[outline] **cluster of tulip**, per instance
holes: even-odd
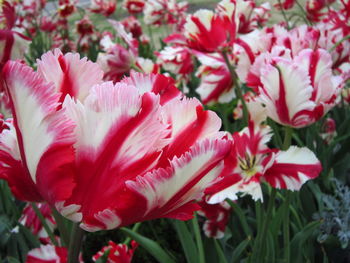
[[[223,238],[230,214],[235,212],[239,198],[249,194],[260,207],[268,188],[269,203],[265,220],[258,218],[265,227],[272,215],[272,206],[278,189],[297,191],[309,180],[318,177],[322,170],[321,162],[314,152],[300,142],[298,131],[320,122],[335,107],[345,107],[350,100],[346,84],[350,77],[350,2],[308,0],[299,15],[307,24],[287,19],[288,10],[301,5],[296,1],[258,3],[251,0],[221,0],[213,10],[201,9],[191,14],[186,13],[189,4],[172,0],[124,0],[122,8],[131,15],[120,21],[113,19],[116,7],[115,0],[92,0],[88,10],[82,10],[74,0],[59,0],[56,11],[43,12],[46,2],[42,0],[6,1],[1,4],[0,28],[1,91],[0,178],[6,180],[13,194],[18,200],[29,202],[19,221],[39,237],[42,246],[29,251],[26,262],[82,262],[79,251],[84,231],[110,230],[157,218],[192,219],[196,211],[207,219],[202,227],[208,237]],[[92,258],[97,261],[105,257],[106,262],[130,262],[138,243],[132,241],[132,248],[111,242]],[[328,118],[320,135],[325,144],[331,144],[337,135],[335,120]],[[267,229],[258,227],[251,258],[261,255]],[[67,219],[75,223],[71,238],[67,240],[59,221]],[[107,30],[98,29],[91,17],[110,17]],[[272,11],[280,12],[286,20],[274,24],[270,22]],[[284,218],[289,222],[290,193],[286,190]],[[144,34],[140,15],[152,34]],[[288,246],[289,226],[284,229],[285,245]],[[162,37],[161,48],[155,41],[154,35]],[[154,28],[172,29],[166,35]],[[71,25],[74,21],[77,34],[73,37]],[[287,248],[285,256],[289,263],[290,252]],[[280,134],[284,130],[284,141]]]

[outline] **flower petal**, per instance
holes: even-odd
[[[64,55],[62,53],[59,49],[55,49],[54,52],[49,51],[42,56],[41,60],[37,59],[38,71],[47,82],[53,82],[57,91],[61,92],[62,94],[60,101],[62,102],[67,94],[81,101],[83,101],[88,94],[91,87],[101,82],[103,77],[103,72],[96,63],[93,63],[85,58],[80,59],[79,54],[68,53]]]
[[[222,160],[229,151],[230,142],[225,140],[208,140],[201,142],[192,147],[189,152],[179,158],[174,158],[171,162],[171,167],[167,169],[160,168],[143,176],[137,177],[135,181],[127,181],[126,184],[128,188],[140,194],[146,205],[146,209],[141,216],[146,219],[150,219],[160,217],[168,217],[184,219],[190,219],[194,210],[199,208],[190,204],[202,196],[203,191],[211,181],[213,181],[220,173],[223,167]],[[181,214],[180,218],[177,214]]]
[[[47,201],[61,200],[69,196],[73,185],[71,172],[69,166],[74,158],[74,154],[72,146],[74,142],[73,125],[64,115],[62,111],[57,112],[58,100],[60,95],[54,91],[54,86],[50,84],[46,84],[42,78],[29,67],[17,62],[8,62],[4,68],[3,74],[5,83],[5,87],[8,93],[11,107],[14,118],[14,125],[16,132],[21,161],[24,168],[21,176],[25,177],[28,173],[31,178]]]
[[[263,177],[270,185],[276,188],[280,188],[292,190],[299,190],[305,182],[318,176],[322,169],[321,164],[313,152],[306,148],[300,148],[295,146],[291,146],[287,151],[281,151],[276,154],[275,162],[266,172]]]

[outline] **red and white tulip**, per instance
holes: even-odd
[[[261,75],[260,79],[262,84],[259,88],[259,95],[258,100],[266,106],[268,116],[275,121],[283,125],[299,128],[310,125],[318,120],[328,112],[334,105],[343,85],[343,81],[342,77],[333,75],[331,67],[332,63],[331,56],[327,51],[320,49],[314,51],[309,48],[300,52],[298,56],[291,60],[280,58],[274,58],[268,63],[263,66],[260,71]]]
[[[133,255],[138,245],[135,241],[131,241],[131,248],[130,248],[125,244],[117,244],[112,241],[109,241],[107,246],[105,246],[97,253],[93,256],[93,261],[95,262],[106,253],[108,253],[107,259],[106,262],[109,263],[131,263],[132,261]]]
[[[90,11],[92,12],[101,14],[108,17],[109,16],[113,14],[116,8],[116,1],[112,0],[91,0]]]
[[[275,188],[279,188],[293,190],[299,190],[305,182],[318,176],[321,170],[321,165],[315,155],[309,149],[292,146],[287,150],[283,151],[276,149],[270,149],[267,145],[271,138],[271,129],[267,126],[260,126],[251,122],[249,127],[244,128],[241,132],[233,133],[233,143],[230,155],[225,161],[225,168],[220,178],[205,190],[209,194],[208,203],[213,204],[219,203],[228,198],[235,201],[238,197],[238,193],[247,194],[251,195],[254,200],[263,200],[261,185],[262,182],[266,182]]]
[[[223,132],[219,132],[222,120],[213,112],[204,110],[200,102],[195,99],[180,98],[178,91],[162,77],[142,75],[136,75],[119,83],[106,82],[88,87],[88,96],[83,88],[74,94],[67,92],[63,102],[58,83],[48,82],[41,75],[25,65],[15,62],[9,62],[4,69],[4,77],[14,119],[12,124],[0,134],[0,176],[8,182],[14,194],[20,199],[28,201],[46,201],[57,209],[61,214],[74,221],[81,222],[80,226],[88,231],[111,229],[141,221],[164,217],[188,220],[199,207],[193,202],[201,197],[205,188],[218,176],[223,168],[223,160],[228,153],[231,143]],[[86,72],[78,72],[73,82]],[[56,58],[52,53],[48,55],[52,59]],[[73,57],[72,53],[64,56]],[[80,101],[79,95],[85,99]]]
[[[40,220],[37,216],[34,210],[30,204],[27,204],[23,210],[21,218],[19,220],[20,223],[30,229],[34,235],[38,236],[39,240],[44,244],[46,244],[50,242],[49,236],[48,235]],[[52,232],[54,231],[56,227],[56,223],[52,215],[51,209],[48,204],[44,203],[38,203],[37,206],[44,218],[48,227],[49,227]]]
[[[207,218],[203,225],[203,229],[206,236],[210,238],[214,238],[219,239],[224,237],[226,226],[228,222],[230,215],[232,209],[229,204],[225,201],[217,204],[209,204],[204,200],[198,203],[201,207],[201,210],[198,211],[198,214]]]

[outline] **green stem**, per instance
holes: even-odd
[[[213,239],[215,245],[216,251],[218,255],[219,262],[222,263],[227,263],[227,260],[223,251],[217,239]]]
[[[56,239],[54,234],[47,223],[40,210],[35,203],[31,203],[31,205],[36,215],[39,219],[44,228],[48,235],[53,245],[58,246],[60,246],[59,245]]]
[[[290,220],[290,213],[289,209],[291,196],[291,193],[288,189],[285,201],[285,208],[283,218],[284,218],[283,223],[283,228],[284,250],[284,256],[286,261],[284,262],[289,263],[290,261],[290,226],[289,228]],[[288,150],[291,144],[291,141],[293,133],[293,129],[290,127],[286,126],[285,129],[285,133],[284,142],[282,148],[282,150]]]
[[[335,43],[329,51],[330,52],[334,51],[341,43],[349,39],[350,39],[350,35],[348,35],[346,36],[339,41]]]
[[[61,239],[61,243],[63,240],[63,244],[61,245],[68,246],[69,244],[69,233],[67,230],[67,229],[64,218],[63,217],[56,209],[52,207],[51,209],[52,213],[53,216],[55,220],[60,234]]]
[[[137,233],[137,232],[141,225],[141,222],[134,224],[133,228],[131,230],[132,232]],[[131,241],[132,239],[128,236],[124,242],[122,243],[128,245]]]
[[[79,223],[74,223],[70,239],[70,241],[68,253],[68,263],[79,263],[79,256],[82,244],[82,242],[84,235],[84,230],[79,227]]]
[[[275,188],[272,188],[267,210],[266,214],[261,230],[259,232],[254,245],[253,251],[253,255],[254,259],[252,262],[264,262],[262,254],[262,246],[266,243],[267,235],[268,225],[270,222],[272,215],[273,208],[275,201],[276,194],[277,192]]]
[[[284,252],[285,263],[290,263],[290,231],[289,227],[290,219],[290,210],[289,208],[291,196],[291,192],[289,191],[288,191],[286,196],[285,203],[285,208],[283,218],[284,218],[283,225],[284,246],[285,247]]]
[[[234,69],[234,68],[230,62],[226,51],[224,51],[223,50],[222,55],[229,70],[234,83],[235,91],[236,94],[239,100],[241,100],[242,104],[243,112],[243,122],[245,126],[248,126],[249,114],[247,106],[243,96],[241,88],[238,81],[238,77]]]
[[[286,14],[281,2],[281,0],[278,0],[278,4],[279,4],[282,15],[286,23],[287,30],[290,30],[289,23],[289,21]]]
[[[195,214],[194,217],[192,220],[193,228],[194,228],[194,232],[196,240],[198,252],[198,263],[205,263],[205,257],[204,253],[203,244],[202,240],[199,226],[198,222],[197,217]]]
[[[304,16],[302,16],[304,20],[307,25],[312,25],[312,22],[306,17],[308,16],[305,10],[304,11],[304,7],[296,0],[295,2],[301,11],[303,15]]]
[[[293,129],[291,127],[285,126],[285,134],[284,141],[282,146],[282,150],[288,150],[289,146],[290,148],[292,136],[293,132]]]
[[[230,127],[226,112],[227,107],[226,106],[222,104],[218,104],[218,108],[222,116],[222,124],[225,131],[230,131]]]

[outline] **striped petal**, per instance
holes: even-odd
[[[306,148],[300,148],[295,146],[291,146],[287,151],[281,151],[276,154],[275,161],[271,168],[267,170],[263,177],[270,185],[276,188],[280,188],[292,190],[300,190],[301,187],[305,182],[318,176],[322,169],[321,164],[313,152]]]
[[[160,104],[163,105],[175,98],[180,98],[183,94],[176,88],[174,79],[161,74],[144,74],[132,71],[130,74],[130,77],[127,77],[122,80],[122,83],[136,87],[139,91],[141,95],[147,92],[152,92],[160,95]]]
[[[8,93],[13,117],[21,163],[23,167],[20,176],[24,178],[30,176],[33,183],[35,183],[41,195],[48,201],[61,200],[69,196],[73,185],[70,165],[74,158],[74,154],[72,146],[74,142],[73,125],[64,115],[62,111],[57,112],[58,102],[60,94],[56,93],[53,85],[45,83],[43,79],[29,67],[17,62],[9,62],[4,66],[3,75],[6,89]],[[18,167],[13,167],[13,169],[18,169]]]
[[[91,231],[115,228],[120,224],[120,220],[114,209],[119,201],[118,197],[123,190],[125,180],[130,180],[154,167],[160,155],[162,149],[167,143],[166,137],[169,133],[167,126],[161,123],[159,97],[150,92],[140,95],[138,90],[134,87],[121,83],[114,85],[111,81],[103,84],[95,86],[85,101],[84,105],[69,98],[65,100],[63,108],[67,110],[67,114],[77,123],[76,132],[77,136],[76,151],[76,169],[78,175],[76,179],[77,184],[71,199],[63,204],[58,204],[61,212],[77,219],[82,218],[84,229]],[[98,193],[99,199],[93,198],[85,193]]]
[[[267,115],[278,123],[295,127],[302,127],[311,124],[313,121],[312,116],[306,113],[312,111],[315,107],[315,103],[310,100],[313,90],[307,72],[297,67],[293,62],[282,59],[278,59],[278,60],[270,64],[264,66],[261,70],[261,81],[263,85],[259,90],[260,92],[259,100],[266,105],[267,111]]]
[[[42,245],[38,248],[37,248],[30,250],[27,256],[26,263],[63,263],[67,262],[67,258],[68,254],[67,248],[63,247],[56,247],[52,245],[48,244],[49,245]]]
[[[342,88],[343,79],[339,76],[334,76],[332,72],[332,60],[331,56],[327,51],[322,49],[318,49],[314,51],[310,49],[306,49],[301,51],[295,59],[295,62],[302,67],[305,71],[309,72],[311,83],[313,90],[311,100],[315,101],[318,105],[323,104],[325,105],[325,109],[322,113],[321,117],[335,104],[335,100],[340,91],[341,86]]]
[[[194,210],[198,210],[198,206],[192,203],[195,200],[201,198],[203,191],[208,185],[212,181],[219,175],[223,167],[222,160],[229,151],[230,142],[223,140],[206,140],[197,144],[191,148],[189,152],[178,158],[176,156],[171,162],[171,167],[165,169],[161,168],[154,171],[143,176],[137,177],[135,181],[127,181],[126,186],[140,195],[140,199],[144,202],[138,201],[137,203],[142,213],[137,213],[144,219],[151,219],[159,217],[169,217],[184,220],[192,218]],[[125,215],[127,221],[129,216]],[[143,205],[146,208],[142,209]]]
[[[183,153],[187,152],[192,145],[196,142],[203,139],[208,138],[218,133],[221,126],[221,120],[213,111],[205,111],[201,103],[196,98],[184,98],[181,100],[173,100],[171,101],[163,107],[163,112],[164,123],[167,123],[171,128],[170,141],[169,145],[165,148],[160,162],[163,167],[168,165],[168,160],[173,158],[175,156],[180,157]]]
[[[41,60],[37,60],[38,67],[38,71],[47,82],[53,82],[57,91],[62,93],[60,101],[62,102],[67,94],[81,101],[83,101],[88,94],[91,87],[101,82],[103,77],[103,72],[96,63],[89,61],[85,58],[80,59],[79,54],[68,53],[64,55],[62,53],[59,49],[55,49],[54,52],[49,51],[42,56]]]
[[[0,178],[6,180],[8,183],[12,192],[18,199],[23,200],[37,202],[43,201],[42,197],[38,191],[30,175],[23,165],[18,144],[16,135],[16,131],[12,123],[10,121],[9,125],[9,129],[4,129],[0,135]]]

